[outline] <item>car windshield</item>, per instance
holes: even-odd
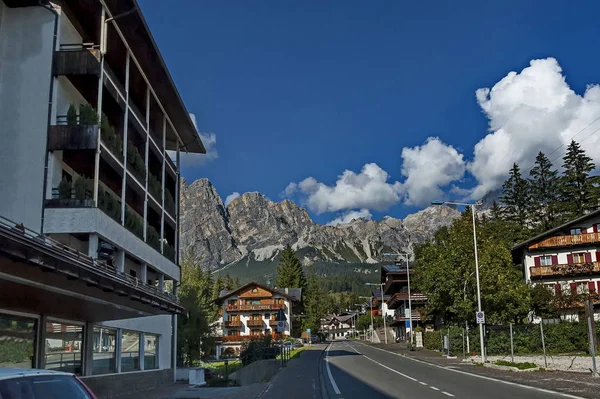
[[[92,399],[88,393],[74,377],[66,375],[45,375],[43,376],[36,376],[20,377],[0,380],[0,399]]]

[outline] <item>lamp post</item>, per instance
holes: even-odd
[[[380,288],[382,304],[381,305],[383,322],[384,326],[385,343],[386,345],[388,344],[387,333],[386,321],[385,314],[383,314],[384,295],[383,294],[384,283],[376,284],[378,283],[365,283],[365,285],[372,286],[379,286]]]
[[[477,292],[478,312],[482,312],[481,298],[480,287],[479,268],[478,261],[477,240],[476,229],[476,220],[475,216],[476,210],[476,206],[480,205],[480,202],[474,203],[463,203],[443,201],[434,201],[430,204],[435,205],[441,205],[450,204],[454,205],[467,206],[471,207],[473,230],[474,247],[475,265],[476,282]],[[480,341],[481,355],[482,363],[485,363],[486,358],[485,353],[484,332],[484,328],[482,323],[479,324],[480,336]]]
[[[359,312],[355,314],[356,319],[355,320],[355,325],[354,330],[355,328],[355,333],[357,332],[356,328],[358,319],[358,314],[362,314],[362,313],[364,309],[364,304],[359,304],[357,303],[353,306],[360,307],[360,311]],[[360,340],[360,333],[358,333],[358,337]],[[366,337],[365,338],[366,340]]]
[[[373,342],[373,327],[374,329],[373,322],[373,315],[372,308],[373,296],[368,297],[366,296],[359,296],[359,298],[365,299],[369,299],[371,311],[370,310],[371,320],[371,342]]]
[[[394,256],[394,255],[398,256],[405,257],[406,261],[407,282],[408,286],[408,296],[409,318],[409,328],[410,332],[409,339],[409,348],[412,348],[413,340],[413,330],[412,315],[411,292],[410,281],[409,258],[409,253],[397,253],[393,254],[389,253],[384,253],[383,256]]]

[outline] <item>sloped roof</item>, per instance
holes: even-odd
[[[219,293],[219,297],[214,301],[220,304],[223,300],[240,292],[251,286],[256,286],[261,288],[274,294],[283,296],[291,300],[296,302],[301,300],[301,288],[290,288],[276,289],[266,286],[255,281],[252,281],[237,288],[237,289],[229,291],[223,290]]]

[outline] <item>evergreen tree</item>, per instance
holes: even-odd
[[[502,220],[503,218],[503,209],[498,205],[499,204],[495,201],[494,200],[490,208],[490,219],[491,221],[495,221]]]
[[[233,286],[234,284],[234,289],[240,288],[241,284],[239,277],[236,277],[234,280]]]
[[[307,287],[302,294],[302,301],[305,317],[301,319],[302,330],[310,329],[315,332],[319,330],[320,326],[320,320],[326,313],[326,302],[323,300],[327,295],[319,285],[317,276],[313,273],[308,276],[307,283]]]
[[[279,264],[277,267],[277,275],[275,284],[277,288],[299,288],[306,289],[307,285],[307,281],[301,264],[298,258],[289,244],[285,248],[281,255]]]
[[[567,149],[566,155],[563,158],[563,166],[564,170],[563,175],[560,181],[561,207],[562,215],[567,220],[573,219],[585,214],[598,207],[598,196],[597,189],[594,184],[596,179],[589,176],[595,168],[591,158],[587,156],[585,152],[578,143],[573,140]]]
[[[557,209],[557,205],[559,201],[559,184],[558,171],[554,169],[551,162],[544,153],[539,152],[536,158],[535,165],[530,171],[530,177],[529,181],[532,210],[531,208],[533,222],[536,228],[540,233],[551,229],[559,224]]]
[[[214,300],[218,298],[221,291],[225,289],[225,285],[224,284],[223,279],[220,274],[217,274],[217,276],[213,284],[212,289],[212,294],[211,296]]]
[[[503,183],[503,194],[500,201],[504,204],[504,211],[505,219],[510,222],[517,223],[521,226],[527,226],[529,217],[530,217],[529,212],[531,208],[531,202],[528,181],[522,177],[519,166],[515,163],[511,169],[509,174],[509,178]]]
[[[231,276],[230,276],[228,272],[225,276],[224,281],[224,289],[227,290],[231,290],[235,289],[234,284],[234,282]]]

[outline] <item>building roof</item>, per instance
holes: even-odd
[[[381,289],[379,288],[374,288],[372,291],[373,299],[381,301]],[[383,300],[390,298],[390,295],[388,295],[384,294],[383,298],[385,299]]]
[[[406,271],[406,269],[405,267],[401,268],[399,265],[393,264],[391,265],[386,265],[382,266],[382,269],[389,273],[401,273]]]
[[[219,293],[219,297],[214,302],[220,303],[225,299],[238,293],[251,286],[256,286],[268,291],[274,294],[283,296],[293,301],[299,302],[301,300],[301,296],[302,288],[287,288],[275,289],[259,283],[254,281],[253,281],[236,288],[238,289],[227,291],[229,290],[223,290]]]
[[[512,251],[520,250],[529,245],[550,236],[563,230],[567,228],[578,224],[590,218],[600,215],[600,209],[567,222],[559,226],[544,232],[527,240],[517,244],[513,246]]]

